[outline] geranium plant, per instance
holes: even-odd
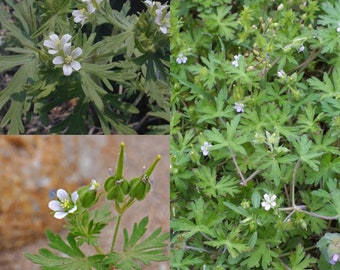
[[[161,134],[168,133],[169,105],[169,5],[155,1],[133,1],[131,8],[129,0],[122,3],[106,0],[66,0],[58,1],[48,0],[40,1],[26,0],[22,1],[4,0],[0,6],[1,43],[0,50],[0,72],[11,76],[10,82],[0,92],[1,127],[9,134],[30,133],[58,133],[62,134],[113,133],[156,133]],[[141,9],[133,9],[137,4],[142,5]]]
[[[172,269],[339,269],[340,173],[340,28],[340,1],[295,0],[281,1],[233,1],[229,0],[207,1],[172,1],[171,26],[171,107],[171,200],[172,216],[171,263]]]
[[[116,244],[117,237],[121,231],[121,219],[125,212],[139,201],[143,200],[152,188],[153,183],[151,175],[162,156],[158,155],[152,164],[140,175],[129,180],[124,177],[124,154],[125,144],[122,143],[115,173],[111,175],[101,184],[94,179],[88,184],[71,193],[61,188],[56,191],[56,198],[50,201],[48,205],[56,219],[65,219],[67,224],[65,228],[69,231],[65,240],[58,233],[54,233],[49,230],[46,231],[50,249],[43,248],[35,255],[27,253],[24,255],[34,263],[39,265],[44,269],[94,269],[103,270],[120,269],[124,270],[143,269],[142,265],[149,265],[152,261],[156,262],[169,260],[165,253],[169,233],[162,233],[161,227],[147,235],[148,215],[138,223],[134,223],[133,229],[130,234],[127,229],[123,229],[124,245],[118,248]],[[100,244],[101,231],[110,224],[114,224],[114,231],[112,235],[111,246],[109,250],[104,250]],[[89,254],[82,250],[85,245],[93,247],[93,252]],[[106,204],[101,203],[100,196],[106,198]]]

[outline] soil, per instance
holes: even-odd
[[[157,228],[162,226],[163,232],[169,232],[169,225],[170,209],[169,198],[170,190],[169,167],[170,163],[169,154],[169,136],[122,136],[116,135],[109,137],[114,137],[115,144],[112,148],[108,148],[107,151],[111,151],[113,156],[112,160],[98,160],[84,167],[85,171],[93,171],[97,173],[100,168],[100,171],[97,180],[106,178],[108,173],[102,170],[103,164],[110,166],[114,169],[114,165],[116,161],[116,154],[121,140],[126,144],[126,155],[125,176],[129,179],[137,175],[141,174],[143,165],[149,166],[155,158],[157,154],[161,154],[162,158],[155,170],[153,174],[154,182],[154,187],[145,200],[134,205],[128,210],[122,221],[121,228],[127,228],[130,232],[134,223],[140,221],[144,216],[149,216],[148,232],[151,232]],[[39,249],[48,247],[47,242],[45,237],[35,240],[29,244],[22,247],[1,252],[0,255],[0,264],[2,270],[41,269],[40,267],[31,263],[22,253],[27,252],[37,254]],[[89,148],[87,140],[94,136],[62,136],[63,143],[66,145],[75,141],[85,149]],[[113,226],[104,229],[100,242],[104,251],[108,251],[113,233]],[[150,266],[143,267],[143,269],[158,270],[165,270],[170,269],[169,262],[154,263]],[[85,253],[90,255],[95,253],[92,248],[86,248]],[[123,239],[119,236],[116,246],[120,249]],[[54,220],[52,222],[66,222],[54,219],[52,215],[47,218]],[[97,149],[88,149],[87,153],[91,156],[91,152]],[[95,136],[99,140],[105,136]],[[82,172],[79,172],[79,178],[83,177]],[[62,235],[66,235],[65,231],[61,231]],[[15,229],[9,232],[15,234]],[[45,193],[40,196],[47,196]],[[74,153],[68,153],[69,156]],[[166,253],[169,254],[169,248]],[[31,229],[28,226],[27,230]]]

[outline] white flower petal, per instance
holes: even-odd
[[[277,197],[275,194],[271,196],[271,201],[274,201]]]
[[[62,207],[60,202],[55,200],[53,200],[49,202],[48,205],[49,208],[54,211],[64,211],[63,207]]]
[[[82,49],[78,47],[72,51],[71,56],[74,60],[75,59],[81,55],[82,53]]]
[[[59,39],[58,35],[57,35],[54,33],[49,36],[50,40],[54,42],[55,43],[59,41]]]
[[[48,50],[48,53],[53,55],[59,52],[56,50]]]
[[[56,195],[57,193],[57,197],[62,201],[67,200],[69,200],[69,194],[63,189],[58,189]]]
[[[77,191],[73,192],[71,196],[73,203],[77,203],[76,202],[79,196]]]
[[[71,67],[75,70],[77,71],[80,70],[81,66],[79,62],[77,61],[72,61],[71,63]]]
[[[88,3],[87,9],[89,14],[90,14],[94,13],[96,9],[95,8],[92,3]]]
[[[50,40],[45,40],[43,44],[45,46],[49,48],[55,48],[55,46],[56,44]]]
[[[271,200],[270,199],[268,194],[264,194],[264,199],[267,201]]]
[[[68,34],[64,34],[61,39],[60,42],[63,44],[68,42],[72,37],[72,36]]]
[[[71,66],[72,65],[66,64],[64,64],[63,67],[63,72],[65,76],[67,76],[71,75],[73,70]]]
[[[63,48],[65,56],[66,55],[70,55],[71,51],[71,43],[65,43]]]
[[[72,209],[67,212],[69,213],[73,213],[77,210],[77,206],[75,205]]]
[[[60,219],[64,218],[68,213],[66,212],[56,212],[54,215],[55,218]]]
[[[64,62],[64,58],[60,56],[58,56],[54,58],[52,62],[54,63],[52,64],[60,65],[58,64],[63,64]]]

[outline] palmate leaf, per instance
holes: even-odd
[[[297,152],[299,157],[301,161],[305,163],[315,171],[318,171],[319,169],[320,160],[319,160],[315,158],[319,157],[325,153],[318,151],[317,151],[312,148],[312,141],[308,139],[306,134],[305,134],[297,140],[292,140],[292,143]]]
[[[246,266],[249,268],[247,269],[252,269],[255,267],[259,267],[261,263],[261,269],[269,269],[268,266],[272,263],[273,259],[273,258],[278,257],[278,254],[270,249],[270,248],[264,240],[262,240],[258,239],[258,241],[255,246],[254,250],[251,252],[249,257],[244,260],[241,264],[241,265]]]
[[[326,98],[337,98],[340,94],[340,89],[339,91],[340,83],[340,70],[339,68],[335,68],[332,73],[332,81],[330,78],[327,73],[324,73],[322,81],[315,77],[313,77],[307,80],[309,84],[314,90],[322,92],[321,96],[321,100],[325,99]]]
[[[172,269],[176,269],[187,270],[192,269],[191,267],[196,265],[200,265],[203,264],[203,260],[193,254],[192,254],[185,256],[183,255],[185,254],[184,249],[180,249],[178,250],[172,249],[171,252],[170,264]]]
[[[175,231],[184,231],[183,237],[188,238],[198,233],[203,233],[211,237],[215,237],[215,234],[212,228],[218,224],[221,223],[224,218],[222,215],[218,215],[215,211],[207,211],[206,207],[204,207],[204,203],[203,199],[200,199],[195,202],[191,202],[192,212],[187,215],[190,216],[194,216],[194,221],[192,221],[187,218],[181,217],[178,219],[171,219],[171,228]]]
[[[217,240],[207,241],[203,242],[207,245],[218,248],[221,247],[225,247],[228,251],[230,254],[231,258],[236,258],[239,254],[250,250],[250,248],[247,244],[241,243],[239,239],[238,240],[241,229],[239,228],[234,228],[233,230],[228,233],[227,237],[224,237],[224,235],[221,235]]]
[[[198,121],[197,122],[198,124],[206,122],[209,123],[214,123],[215,120],[219,118],[228,119],[232,118],[234,115],[234,110],[232,106],[228,106],[227,102],[226,102],[228,98],[228,94],[226,90],[221,90],[218,95],[218,96],[214,98],[214,102],[212,102],[208,99],[204,98],[198,102],[196,106],[198,113],[200,113],[200,117]]]
[[[239,153],[243,155],[247,154],[242,144],[248,141],[250,135],[238,131],[237,129],[241,118],[240,114],[233,118],[230,122],[226,124],[226,131],[224,130],[220,132],[218,129],[214,128],[211,130],[207,130],[204,132],[209,142],[214,143],[210,150],[215,150],[223,148],[227,149],[230,148],[236,153]]]
[[[203,193],[210,197],[214,197],[230,195],[230,196],[234,197],[234,195],[240,192],[239,186],[239,182],[238,180],[227,175],[220,178],[222,179],[217,180],[216,170],[205,166],[203,166],[198,169],[195,169],[194,172],[197,177],[199,181],[197,185],[202,191]]]
[[[303,249],[303,247],[299,244],[296,249],[296,252],[291,254],[289,257],[290,259],[290,265],[291,269],[297,270],[310,269],[309,267],[310,267],[318,261],[316,259],[311,257],[308,253],[307,257]]]
[[[142,238],[146,231],[146,226],[148,223],[148,217],[144,217],[139,224],[134,224],[133,230],[131,236],[128,235],[128,231],[124,228],[124,246],[123,251],[115,253],[109,254],[107,261],[111,261],[115,265],[115,269],[129,270],[134,269],[139,270],[144,269],[137,262],[141,262],[145,265],[149,265],[153,261],[165,261],[169,258],[164,255],[164,248],[168,245],[164,242],[169,238],[169,233],[161,234],[161,228],[156,229],[151,235],[146,238],[142,240]]]
[[[204,13],[200,15],[205,22],[206,26],[209,31],[209,33],[220,36],[224,37],[226,40],[230,40],[234,37],[234,33],[238,25],[238,23],[236,20],[236,15],[231,13],[230,10],[231,10],[231,6],[227,5],[222,5],[218,7],[217,6],[215,12],[212,12],[208,14]]]
[[[78,247],[74,236],[70,234],[67,237],[67,243],[57,234],[53,234],[51,231],[47,230],[46,233],[49,240],[50,241],[49,246],[55,250],[60,252],[64,254],[63,256],[57,255],[46,248],[40,249],[38,255],[33,255],[25,252],[25,256],[33,262],[33,263],[41,265],[44,270],[75,270],[73,269],[92,270],[94,266],[94,268],[104,270],[109,269],[107,265],[103,264],[102,261],[106,255],[97,255],[89,257],[86,257],[84,253]]]

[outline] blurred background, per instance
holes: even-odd
[[[144,216],[149,216],[148,232],[151,232],[161,226],[164,232],[169,232],[170,207],[169,202],[169,136],[121,136],[117,135],[113,136],[91,136],[0,136],[0,188],[1,192],[0,201],[0,264],[2,270],[33,269],[41,269],[23,256],[23,252],[37,253],[40,248],[47,247],[45,231],[48,227],[54,232],[61,230],[62,234],[66,235],[62,228],[66,221],[55,219],[47,205],[53,197],[54,191],[61,187],[70,192],[76,190],[79,186],[89,184],[94,177],[101,185],[109,175],[109,167],[114,173],[119,151],[120,142],[124,142],[126,155],[124,176],[129,179],[142,173],[143,166],[148,167],[159,153],[162,157],[153,173],[154,185],[153,191],[149,193],[144,201],[138,202],[127,211],[122,221],[121,228],[127,228],[130,232],[134,223],[140,221]],[[101,240],[104,251],[110,248],[114,225],[104,231]],[[160,262],[144,269],[164,270],[170,269],[169,262]],[[123,237],[119,237],[117,244],[118,250]]]

